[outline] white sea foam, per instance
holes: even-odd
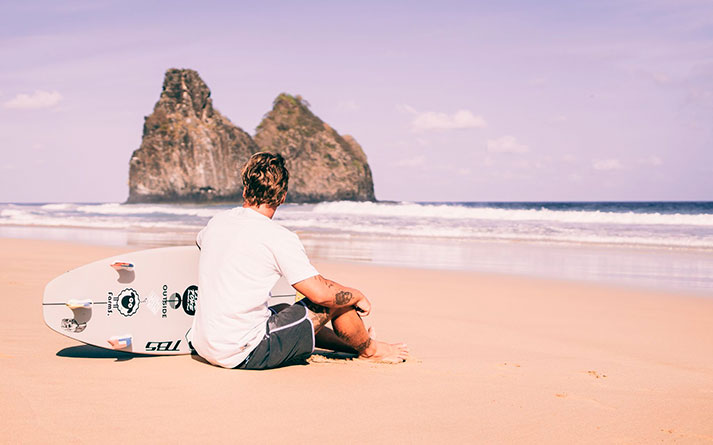
[[[338,202],[303,205],[291,204],[280,207],[274,218],[281,224],[300,233],[307,247],[316,245],[331,258],[364,258],[368,261],[424,267],[453,267],[477,270],[498,266],[497,271],[508,273],[546,269],[555,276],[566,276],[566,272],[612,277],[631,276],[633,280],[646,280],[656,286],[678,284],[712,290],[713,250],[713,205],[709,203],[648,203],[643,205],[620,203],[595,203],[579,205],[484,205]],[[230,206],[101,203],[97,204],[56,203],[52,204],[0,204],[0,236],[52,237],[106,242],[117,234],[120,243],[161,244],[187,244],[209,219]],[[613,249],[608,246],[659,248],[662,255],[641,254],[645,249]],[[585,244],[608,247],[587,249]],[[543,248],[531,249],[534,243],[541,244]],[[654,264],[639,262],[655,258]],[[579,257],[566,252],[583,252]],[[497,247],[492,249],[491,242],[498,242]]]
[[[62,203],[59,203],[55,204],[49,204],[43,205],[39,208],[46,210],[70,210],[76,208],[77,206],[76,204]]]
[[[618,244],[713,249],[713,215],[707,213],[691,214],[674,214],[596,211],[583,210],[518,209],[442,204],[376,203],[335,202],[312,205],[287,205],[280,208],[275,217],[277,221],[291,229],[306,232],[351,234],[393,238],[417,238],[471,240],[503,240],[547,242]],[[101,228],[115,230],[165,230],[181,232],[196,231],[205,225],[211,217],[229,206],[198,206],[159,204],[79,204],[63,203],[59,204],[33,205],[0,204],[0,226],[65,227]]]
[[[430,227],[426,225],[404,226],[374,225],[367,223],[344,224],[338,221],[321,221],[307,219],[303,220],[281,221],[283,225],[294,230],[324,230],[335,233],[344,232],[365,235],[372,235],[399,238],[409,237],[418,238],[434,238],[468,240],[526,241],[537,242],[572,243],[655,246],[666,247],[693,248],[713,249],[713,237],[703,238],[692,236],[663,237],[652,234],[648,236],[636,236],[611,233],[595,233],[588,231],[553,232],[542,228],[533,227],[526,230],[514,230],[510,227],[497,228],[461,226]]]
[[[224,209],[217,207],[194,207],[184,206],[162,205],[121,204],[117,203],[107,203],[105,204],[95,204],[83,205],[76,208],[77,211],[89,214],[112,215],[139,215],[143,214],[147,215],[156,214],[177,215],[206,217],[211,217]]]
[[[0,210],[0,225],[17,225],[36,226],[59,227],[83,227],[90,228],[123,229],[139,228],[150,229],[159,229],[161,228],[182,230],[193,229],[202,227],[202,224],[187,224],[179,220],[169,221],[158,221],[134,219],[134,220],[111,217],[87,216],[60,216],[50,213],[40,213],[29,210],[16,208],[7,208]]]
[[[713,227],[713,214],[681,214],[587,211],[565,211],[545,209],[509,209],[486,207],[470,207],[458,205],[401,203],[395,204],[363,202],[335,202],[317,204],[312,212],[322,214],[350,215],[385,217],[451,219],[489,220],[506,221],[541,221],[588,224],[682,225],[709,226]]]

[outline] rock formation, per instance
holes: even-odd
[[[353,137],[347,135],[342,136],[310,111],[306,102],[299,96],[294,97],[283,93],[278,96],[273,103],[273,108],[258,126],[255,141],[262,151],[280,152],[285,159],[290,175],[288,202],[309,202],[345,200],[375,201],[371,170],[363,150]]]
[[[130,164],[128,202],[175,202],[242,201],[241,168],[253,153],[261,150],[281,153],[285,158],[290,174],[287,202],[309,202],[343,200],[375,200],[371,172],[363,150],[351,136],[341,136],[311,112],[303,99],[285,94],[278,95],[273,107],[258,127],[255,140],[213,108],[210,91],[196,71],[185,69],[170,69],[166,73],[160,98],[151,114],[145,118],[141,147],[133,152]]]
[[[169,69],[165,75],[162,93],[151,115],[145,118],[141,147],[133,153],[130,163],[128,202],[191,201],[242,200],[241,167],[251,155],[259,150],[250,136],[213,108],[210,90],[194,70]]]

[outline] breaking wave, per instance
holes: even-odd
[[[280,207],[274,219],[282,225],[301,232],[383,237],[445,238],[460,240],[478,240],[606,244],[713,249],[713,204],[709,203],[406,203],[333,202],[316,204],[289,204]],[[204,226],[212,216],[231,207],[224,205],[123,204],[115,203],[80,204],[74,203],[51,203],[47,204],[0,204],[0,226],[63,227],[102,228],[116,230],[168,230],[180,232],[194,232]]]

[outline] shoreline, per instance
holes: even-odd
[[[655,291],[660,290],[713,298],[713,253],[705,250],[695,249],[585,244],[517,242],[496,240],[487,241],[471,240],[381,237],[372,235],[335,234],[296,230],[306,248],[308,255],[316,262],[336,262],[348,264],[371,264],[380,266],[430,270],[452,270],[473,273],[531,277],[594,284],[599,283],[616,287]],[[58,241],[67,241],[99,246],[124,248],[132,250],[180,245],[193,245],[197,231],[162,231],[158,229],[125,230],[94,228],[45,227],[21,226],[16,227],[0,226],[0,238]],[[687,271],[685,275],[679,275],[684,265]]]
[[[601,281],[575,279],[516,273],[497,272],[452,268],[421,267],[412,265],[397,265],[368,262],[356,260],[329,259],[318,256],[312,263],[316,266],[343,268],[372,268],[388,270],[401,270],[408,271],[418,274],[438,273],[466,275],[481,279],[519,280],[548,285],[567,285],[593,287],[603,292],[628,292],[672,297],[679,298],[710,299],[713,295],[705,292],[693,292],[680,289],[658,289],[637,285],[631,285]],[[0,236],[0,245],[7,242],[31,243],[41,245],[46,243],[71,248],[80,246],[91,250],[112,251],[111,255],[156,248],[177,246],[189,244],[163,244],[153,245],[149,244],[113,245],[87,241],[45,239],[41,238],[6,237]],[[302,233],[297,232],[302,239]]]
[[[592,284],[444,270],[424,270],[357,264],[315,262],[323,275],[366,292],[375,310],[366,320],[383,340],[408,342],[414,357],[403,365],[382,365],[319,357],[308,364],[261,372],[243,372],[212,367],[191,356],[139,357],[86,347],[45,327],[39,307],[45,283],[66,270],[131,249],[51,241],[0,239],[0,304],[9,309],[0,313],[0,329],[5,345],[0,354],[1,435],[11,442],[36,443],[77,440],[76,429],[66,427],[67,416],[93,419],[82,426],[81,441],[212,441],[234,441],[237,428],[243,440],[313,442],[314,426],[304,416],[332,425],[347,425],[335,403],[350,403],[349,424],[370,425],[373,436],[354,428],[339,428],[340,441],[370,443],[455,441],[489,443],[644,443],[661,442],[706,443],[713,439],[713,354],[709,354],[713,339],[713,300],[676,293],[641,291]],[[128,425],[116,418],[132,419]]]

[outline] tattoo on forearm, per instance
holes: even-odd
[[[335,301],[337,305],[346,305],[352,300],[353,296],[351,292],[347,291],[340,291],[335,294]]]
[[[318,279],[321,280],[329,289],[333,288],[335,283],[333,281],[326,279],[320,275],[319,274]]]

